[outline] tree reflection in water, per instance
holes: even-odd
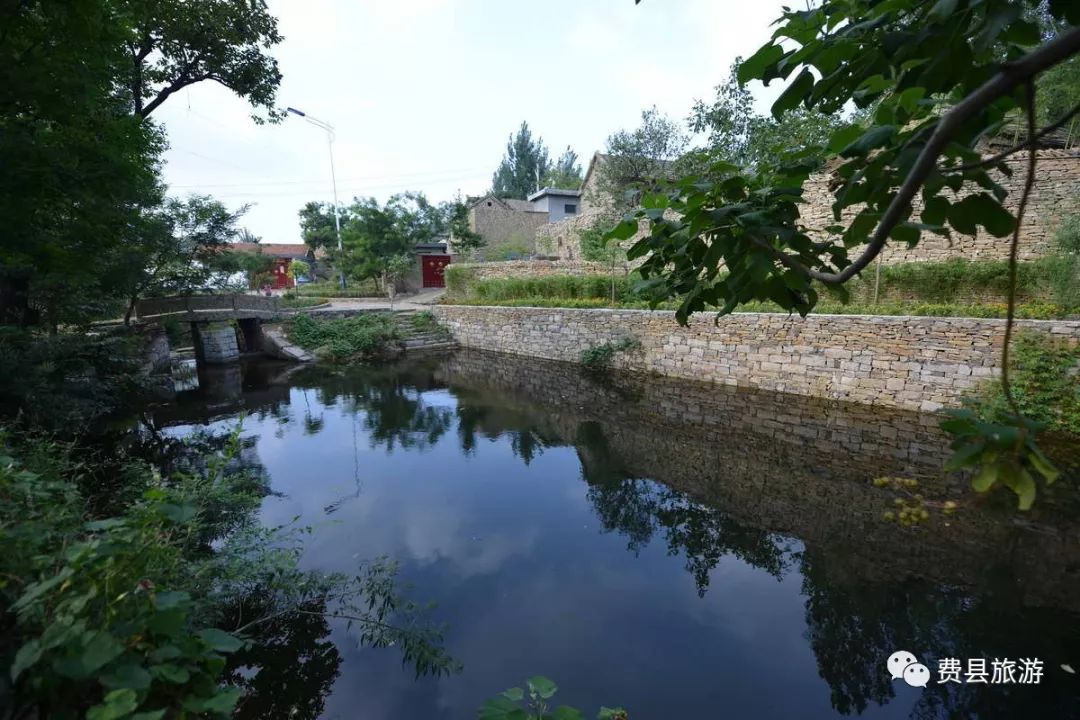
[[[731,505],[731,494],[714,498],[701,491],[707,481],[684,493],[670,477],[651,477],[629,458],[628,442],[658,445],[635,449],[634,458],[696,456],[703,441],[687,425],[652,427],[636,435],[623,432],[638,423],[633,403],[649,403],[638,394],[615,393],[610,383],[564,377],[565,367],[547,368],[541,362],[486,359],[476,370],[433,362],[334,371],[312,368],[289,379],[292,389],[315,390],[318,404],[352,414],[372,445],[390,451],[426,449],[450,434],[465,457],[481,452],[481,441],[503,438],[526,466],[548,449],[563,447],[576,450],[591,507],[606,531],[626,536],[628,550],[636,555],[653,541],[664,542],[669,555],[682,557],[701,597],[708,593],[711,574],[726,557],[735,558],[780,580],[798,574],[805,606],[806,637],[837,713],[854,715],[895,700],[896,686],[884,670],[884,659],[898,648],[913,651],[933,670],[939,658],[1040,657],[1046,664],[1046,676],[1041,685],[931,685],[921,692],[911,713],[912,718],[1037,717],[1080,717],[1080,699],[1074,677],[1055,670],[1062,662],[1080,663],[1080,621],[1076,613],[1033,601],[1019,580],[1017,560],[1006,556],[947,582],[951,568],[920,568],[904,556],[906,539],[936,551],[936,539],[917,532],[903,535],[895,554],[868,559],[863,537],[845,538],[829,517],[801,516],[781,528]],[[311,614],[266,625],[272,651],[245,657],[235,676],[249,687],[241,717],[318,717],[341,663],[324,621]],[[557,388],[574,403],[546,404],[522,386],[500,382],[490,363],[511,364],[504,377],[530,373],[538,386]],[[819,483],[808,492],[827,492],[852,480],[819,464],[814,477],[792,481]],[[879,461],[854,442],[848,456],[836,454],[835,467]],[[730,460],[752,474],[755,462],[769,464],[749,446]],[[305,411],[304,432],[315,434],[323,429],[322,417]],[[881,515],[875,506],[836,509],[841,513]],[[843,496],[855,503],[881,499],[860,490]],[[289,417],[280,403],[267,410],[277,417]],[[817,524],[828,528],[821,532],[792,532],[791,527],[814,530]],[[627,404],[627,411],[612,410],[611,400]],[[441,392],[448,386],[454,399],[448,403]]]

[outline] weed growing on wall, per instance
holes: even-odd
[[[616,342],[607,342],[588,348],[581,353],[580,363],[588,369],[595,370],[610,366],[612,361],[617,353],[636,350],[641,348],[641,343],[636,337],[628,336]]]
[[[1025,332],[1017,335],[1013,342],[1013,350],[1010,362],[1014,395],[1018,406],[1026,417],[1045,425],[1048,429],[1080,436],[1080,346],[1040,333]],[[1000,419],[1010,413],[999,383],[988,383],[973,400],[973,404],[980,414],[991,419]]]

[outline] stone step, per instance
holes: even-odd
[[[448,350],[453,350],[458,347],[456,343],[452,342],[447,342],[445,343],[435,343],[412,346],[406,345],[405,349],[407,353]]]

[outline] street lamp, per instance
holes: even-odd
[[[327,132],[333,195],[335,228],[340,261],[343,248],[341,235],[335,170],[334,166],[333,147],[335,136],[334,129],[330,124],[308,115],[302,111],[292,107],[288,107],[287,112],[298,116],[313,125]],[[344,270],[339,267],[340,279],[340,285],[341,289],[346,289],[346,280]]]

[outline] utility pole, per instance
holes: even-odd
[[[333,197],[334,218],[338,253],[339,251],[339,263],[343,252],[340,223],[338,194],[337,193],[335,168],[333,150],[333,143],[335,139],[335,133],[333,128],[330,124],[315,118],[293,107],[288,107],[287,111],[302,118],[309,123],[327,132]],[[346,279],[344,271],[339,265],[339,282],[342,289],[346,289]]]

